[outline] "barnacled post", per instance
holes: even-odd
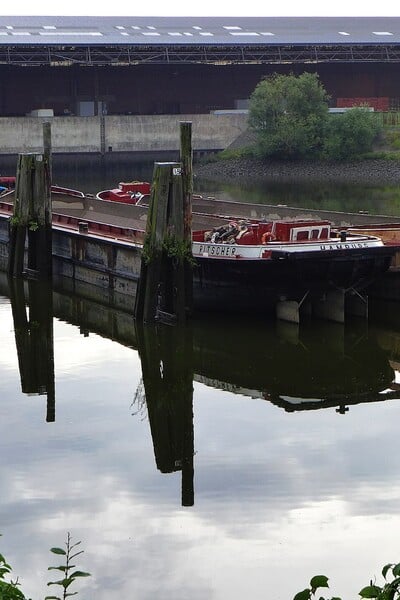
[[[184,242],[187,247],[187,255],[184,268],[185,276],[185,306],[187,314],[191,314],[193,309],[193,280],[191,251],[192,245],[192,206],[193,184],[193,160],[192,137],[192,122],[180,122],[180,160],[182,167],[183,201],[183,224],[184,228],[183,235]]]
[[[8,270],[9,275],[19,277],[25,272],[41,279],[49,279],[52,274],[52,233],[51,226],[52,222],[51,201],[51,171],[49,155],[32,153],[19,154],[18,162],[13,216],[10,220],[9,255]],[[25,249],[27,236],[28,237],[27,260],[27,269],[25,269]]]
[[[192,284],[191,216],[191,199],[190,186],[184,182],[182,163],[155,163],[145,238],[143,248],[140,278],[138,284],[135,307],[135,317],[144,322],[162,321],[172,324],[185,322],[187,314],[191,312],[192,298],[191,290]],[[189,195],[189,212],[185,207],[185,189]]]

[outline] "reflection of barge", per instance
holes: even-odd
[[[393,383],[394,377],[393,361],[399,361],[397,335],[393,331],[388,338],[385,328],[372,333],[370,328],[346,326],[332,323],[309,324],[299,330],[297,326],[256,319],[238,319],[231,316],[218,317],[197,318],[186,332],[192,339],[190,357],[191,369],[195,381],[233,393],[267,400],[291,412],[380,401],[400,397],[400,392]],[[84,336],[92,332],[143,352],[136,334],[132,306],[110,304],[110,299],[97,288],[84,284],[74,289],[69,279],[56,282],[53,298],[54,315],[79,327]],[[9,295],[7,277],[0,272],[0,294]],[[166,340],[170,341],[171,329],[166,327]],[[156,362],[159,368],[160,357],[157,353]],[[179,377],[179,363],[174,378]],[[171,354],[176,355],[171,341]],[[162,361],[168,360],[167,354]]]
[[[194,324],[194,366],[195,380],[210,386],[246,396],[264,398],[289,412],[334,407],[377,401],[400,397],[400,392],[393,387],[394,371],[389,361],[389,353],[378,344],[374,335],[362,328],[353,328],[331,323],[320,323],[301,328],[300,333],[294,325],[286,325],[275,328],[271,322],[263,325],[257,320],[245,325],[236,319],[225,317],[223,323],[209,319]]]

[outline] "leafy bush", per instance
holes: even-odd
[[[375,114],[362,107],[357,107],[338,115],[330,115],[325,136],[324,150],[327,157],[336,160],[343,160],[358,157],[364,153],[371,151],[374,142],[377,138],[381,130],[381,126],[377,119]]]
[[[386,140],[387,142],[393,149],[398,150],[400,149],[400,131],[396,130],[394,131],[390,131],[386,132]]]
[[[287,76],[275,74],[262,80],[257,86],[251,96],[249,106],[249,125],[257,137],[257,152],[261,156],[290,159],[319,155],[323,147],[324,133],[328,116],[328,96],[317,75],[310,73],[304,73],[299,76],[291,75]]]
[[[384,579],[382,586],[377,585],[371,581],[369,585],[362,588],[359,593],[360,598],[383,600],[400,600],[400,563],[389,563],[384,566],[382,570],[382,575]],[[297,593],[293,600],[311,600],[316,598],[316,593],[319,588],[329,588],[327,576],[322,575],[318,575],[311,578],[309,587]],[[319,600],[326,600],[321,596],[318,592]],[[342,600],[333,596],[330,600]],[[388,575],[392,578],[388,581]]]
[[[382,119],[365,107],[357,107],[338,115],[330,115],[328,111],[328,95],[316,74],[304,73],[300,76],[275,74],[262,80],[256,87],[250,98],[249,109],[249,126],[256,135],[257,140],[255,152],[259,157],[270,157],[280,159],[319,158],[325,157],[336,160],[352,159],[372,150],[373,144],[382,130]],[[400,143],[396,138],[394,144]]]

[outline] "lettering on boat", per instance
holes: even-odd
[[[359,242],[355,243],[345,243],[339,244],[320,245],[320,250],[335,250],[350,249],[367,247],[368,246],[368,242]]]
[[[199,254],[214,256],[234,256],[236,252],[236,247],[231,245],[223,245],[205,244],[201,244],[199,250]]]

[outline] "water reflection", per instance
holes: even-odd
[[[192,323],[192,340],[174,339],[175,329],[136,331],[131,307],[114,293],[112,306],[106,293],[83,286],[71,289],[58,283],[53,293],[57,394],[57,422],[51,426],[43,422],[41,409],[20,394],[14,336],[8,302],[1,303],[3,347],[1,370],[2,389],[0,450],[3,457],[0,490],[0,514],[8,557],[31,597],[42,597],[38,574],[48,562],[48,548],[59,544],[69,530],[85,543],[85,566],[94,575],[83,595],[89,600],[128,596],[155,599],[240,600],[245,595],[261,600],[271,589],[280,600],[290,600],[315,572],[327,572],[341,597],[354,597],[365,582],[386,560],[396,560],[399,523],[398,403],[372,401],[398,397],[392,379],[400,364],[400,324],[389,320],[385,326],[353,327],[322,326],[282,329],[271,321],[210,318]],[[351,407],[344,417],[331,410],[298,410],[312,400],[319,407]],[[180,487],[185,502],[194,506],[181,508]],[[289,397],[291,404],[281,407],[278,402]],[[0,293],[10,295],[6,280]],[[141,375],[144,385],[135,395]],[[295,413],[283,409],[295,405]]]
[[[223,199],[256,204],[283,205],[301,208],[346,212],[354,212],[365,211],[371,214],[400,216],[400,190],[398,186],[384,185],[378,186],[340,183],[306,182],[278,183],[269,181],[252,184],[246,184],[245,186],[211,182],[204,180],[196,180],[196,191]]]
[[[400,398],[394,367],[400,360],[395,344],[389,343],[380,330],[379,334],[364,323],[345,326],[321,322],[304,326],[232,317],[216,318],[210,315],[195,320],[185,328],[162,326],[145,327],[134,322],[132,306],[120,305],[116,296],[112,305],[108,303],[100,290],[82,287],[78,296],[59,283],[53,293],[45,284],[30,281],[25,288],[22,282],[13,279],[8,289],[6,277],[1,276],[1,293],[8,293],[11,299],[22,389],[24,393],[48,393],[47,421],[55,420],[55,409],[52,310],[58,318],[78,326],[83,337],[92,332],[138,350],[142,369],[142,386],[132,392],[134,413],[142,412],[145,404],[152,438],[156,466],[161,473],[182,472],[182,506],[191,506],[194,502],[194,467],[193,382],[272,403],[288,412],[311,410],[335,407],[338,413],[345,414],[352,405]],[[29,302],[29,318],[26,312],[25,302]]]
[[[226,183],[212,182],[200,177],[195,177],[195,192],[212,195],[240,202],[277,205],[282,204],[295,207],[351,212],[365,211],[375,214],[400,216],[400,187],[392,185],[364,185],[332,181],[326,182],[289,181],[269,180],[264,182]],[[63,157],[59,161],[55,156],[53,163],[53,181],[59,185],[74,188],[93,194],[101,190],[115,187],[119,181],[140,180],[150,180],[152,176],[154,160],[177,160],[178,156],[155,156],[145,161],[130,154],[111,153],[103,157]],[[3,159],[3,173],[14,174],[16,167],[15,159]]]
[[[193,345],[191,328],[160,326],[161,327],[136,325],[139,354],[141,359],[144,390],[157,467],[163,473],[170,473],[180,470],[182,474],[182,506],[192,506],[194,502],[193,471],[194,438],[193,425]],[[136,395],[136,401],[141,402],[140,396]]]
[[[191,394],[193,380],[224,390],[269,401],[289,411],[338,406],[395,398],[399,393],[393,386],[394,372],[388,351],[377,342],[377,333],[363,321],[344,325],[320,321],[301,325],[233,316],[217,317],[210,315],[197,317],[185,328],[164,326],[144,327],[135,323],[131,304],[108,304],[100,289],[90,289],[90,298],[69,293],[67,280],[65,290],[59,285],[53,293],[45,284],[30,281],[25,288],[21,281],[13,280],[9,289],[3,276],[3,291],[10,295],[13,310],[16,344],[18,351],[22,390],[26,393],[45,393],[54,401],[54,373],[52,315],[76,325],[84,336],[92,332],[139,350],[147,404],[159,405],[170,414],[182,412],[178,404],[187,393]],[[174,471],[173,451],[170,457],[156,460],[162,472]],[[25,304],[29,299],[29,319],[26,314]],[[380,306],[380,310],[386,318],[388,311]]]
[[[264,398],[288,411],[315,409],[337,406],[341,413],[346,405],[398,397],[398,392],[391,389],[395,372],[389,363],[387,351],[381,348],[374,335],[364,323],[346,327],[339,324],[326,322],[312,323],[300,328],[293,324],[277,323],[261,328],[258,322],[243,323],[239,320],[224,320],[223,329],[218,322],[209,319],[200,326],[195,326],[194,338],[195,348],[195,377],[209,385],[250,396]]]
[[[47,409],[46,422],[55,422],[55,394],[54,369],[53,317],[52,289],[47,282],[29,281],[25,283],[22,279],[9,279],[9,293],[11,302],[17,352],[18,358],[22,392],[31,395],[47,395]],[[28,311],[26,306],[29,302]]]

